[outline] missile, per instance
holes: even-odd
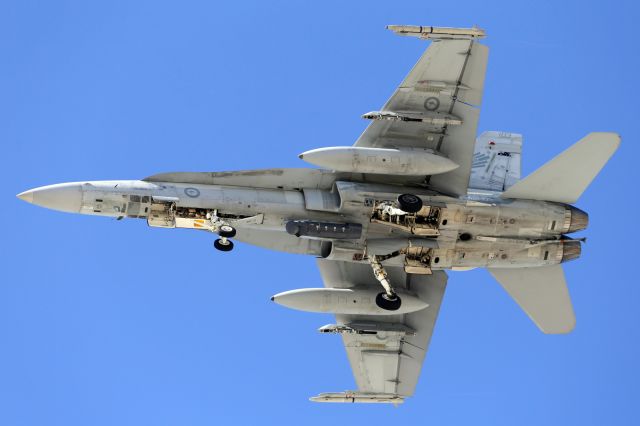
[[[406,36],[412,36],[427,39],[445,39],[468,38],[482,38],[486,37],[485,31],[477,27],[469,28],[461,28],[441,27],[425,26],[403,25],[388,25],[386,28],[399,35]]]
[[[300,154],[299,158],[309,163],[338,171],[362,173],[368,173],[398,175],[434,175],[448,172],[457,168],[458,164],[445,157],[423,149],[399,149],[350,147],[330,147],[311,150]]]
[[[310,397],[310,401],[314,402],[335,403],[390,403],[396,405],[403,403],[404,399],[402,396],[393,394],[383,394],[360,392],[346,391],[348,392],[332,392],[322,393],[314,397]]]
[[[370,287],[362,288],[354,287],[352,288],[310,288],[291,290],[274,295],[271,300],[283,306],[302,311],[322,313],[365,315],[399,315],[414,312],[425,308],[429,305],[413,294],[402,290],[397,290],[397,294],[402,303],[398,310],[386,310],[379,307],[375,301],[377,295],[381,293],[381,288]]]

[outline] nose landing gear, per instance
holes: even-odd
[[[209,230],[218,234],[220,238],[216,239],[214,242],[214,246],[218,251],[226,252],[233,251],[234,245],[230,238],[234,238],[237,232],[235,228],[227,224],[217,216],[217,210],[213,210],[208,212],[206,216],[210,224]]]
[[[236,229],[229,225],[221,225],[218,229],[218,234],[220,238],[214,241],[214,246],[218,251],[228,252],[232,250],[234,246],[233,242],[229,238],[236,236]]]
[[[235,236],[236,234],[236,229],[229,225],[221,225],[218,230],[218,234],[220,237],[227,238],[231,238]]]
[[[224,238],[220,238],[215,240],[214,242],[214,246],[217,250],[225,252],[228,252],[232,250],[234,246],[233,242],[225,237]]]
[[[213,242],[213,246],[218,250],[223,251],[229,251],[233,250],[233,242],[229,238],[236,237],[236,230],[233,226],[225,225],[221,225],[218,229],[218,234],[221,237]]]

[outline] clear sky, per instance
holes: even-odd
[[[405,424],[570,425],[637,424],[640,374],[640,299],[637,240],[639,164],[639,56],[637,27],[640,17],[635,2],[599,1],[556,2],[424,1],[221,2],[205,1],[4,1],[0,2],[0,118],[2,222],[0,301],[0,425],[137,425],[290,424]],[[568,336],[543,336],[484,270],[452,274],[416,395],[396,410],[393,406],[313,404],[306,399],[320,392],[355,388],[340,337],[319,335],[315,329],[334,320],[331,316],[291,311],[268,301],[271,295],[288,289],[322,286],[313,258],[271,252],[238,243],[232,254],[213,250],[214,236],[194,231],[149,229],[143,220],[114,220],[47,211],[15,199],[17,193],[36,186],[67,181],[140,178],[164,171],[216,171],[279,167],[305,167],[296,154],[319,146],[352,144],[367,124],[359,115],[380,108],[428,43],[395,36],[383,28],[388,24],[479,26],[486,30],[491,51],[479,130],[500,130],[524,133],[524,174],[529,173],[591,131],[618,131],[622,136],[621,148],[577,205],[592,215],[582,258],[565,266],[577,316],[577,329]]]

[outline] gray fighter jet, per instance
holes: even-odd
[[[335,314],[336,324],[322,326],[319,332],[341,334],[358,388],[354,391],[319,394],[310,400],[324,402],[400,403],[414,391],[447,283],[446,269],[462,271],[485,266],[543,333],[568,333],[574,328],[575,319],[561,263],[580,257],[582,240],[566,236],[587,227],[588,214],[572,206],[619,146],[620,138],[616,133],[591,133],[526,178],[520,179],[522,135],[504,132],[486,132],[475,138],[489,49],[478,41],[486,35],[481,29],[388,26],[397,34],[431,40],[429,47],[381,110],[362,115],[371,122],[354,146],[320,148],[300,154],[301,159],[323,168],[272,169],[230,172],[183,172],[159,174],[140,180],[74,182],[41,187],[18,194],[22,200],[51,209],[98,216],[141,218],[151,227],[196,229],[218,234],[213,246],[224,253],[233,250],[232,239],[275,250],[316,256],[325,287],[293,290],[274,295],[272,301],[294,309]]]

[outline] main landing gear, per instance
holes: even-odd
[[[421,210],[423,206],[423,202],[418,196],[411,194],[403,194],[397,197],[397,201],[398,207],[403,211],[409,213],[416,213]]]
[[[401,305],[401,300],[392,287],[388,279],[387,273],[381,263],[377,255],[370,255],[368,258],[373,270],[375,278],[378,280],[383,287],[385,291],[377,295],[375,301],[377,306],[385,310],[394,311],[399,309]]]

